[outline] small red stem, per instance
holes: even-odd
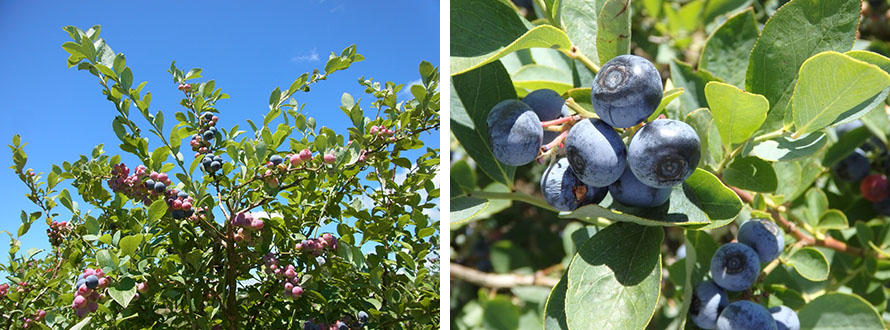
[[[572,122],[577,121],[581,119],[581,117],[577,115],[573,116],[570,116],[542,122],[542,127],[546,127],[555,125],[559,125],[568,122]]]
[[[566,138],[568,134],[569,130],[563,130],[553,141],[541,147],[543,151],[547,151],[557,146],[563,142]]]

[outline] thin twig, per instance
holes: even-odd
[[[499,274],[487,273],[452,262],[450,265],[450,278],[462,280],[484,287],[491,288],[510,288],[522,286],[532,286],[553,287],[557,285],[559,279],[546,276],[540,271],[534,275],[516,274]]]

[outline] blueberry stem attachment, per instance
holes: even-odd
[[[577,121],[581,119],[580,116],[575,115],[577,116],[572,116],[560,118],[548,121],[545,121],[541,123],[542,127],[546,128],[550,126],[559,125],[569,122],[572,122]]]
[[[541,208],[555,212],[559,212],[542,200],[527,194],[518,192],[500,192],[478,191],[467,192],[467,197],[471,197],[485,199],[496,199],[515,200],[524,202]]]
[[[575,100],[571,97],[567,99],[565,104],[570,108],[583,117],[588,118],[600,118],[596,114],[587,110],[574,101]]]

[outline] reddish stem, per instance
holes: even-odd
[[[575,116],[570,116],[542,122],[542,127],[547,127],[555,125],[559,125],[564,123],[578,121],[581,117],[577,115],[573,115]]]
[[[547,151],[559,145],[565,140],[567,136],[569,131],[568,130],[564,130],[553,140],[549,143],[541,147],[543,151]]]

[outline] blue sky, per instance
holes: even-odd
[[[173,124],[173,112],[184,110],[178,104],[180,94],[167,71],[172,60],[183,70],[195,67],[203,68],[203,80],[211,79],[232,98],[218,102],[220,125],[227,128],[237,124],[248,128],[245,119],[260,121],[267,111],[270,92],[277,86],[287,87],[301,74],[323,66],[329,54],[355,43],[366,59],[312,87],[311,93],[297,93],[297,101],[307,104],[305,111],[323,125],[345,135],[348,119],[339,109],[341,93],[346,92],[363,99],[363,107],[369,110],[366,97],[356,79],[361,76],[404,84],[418,82],[417,66],[422,59],[439,66],[439,2],[431,0],[369,1],[313,0],[295,1],[236,2],[232,1],[154,1],[149,4],[111,1],[83,2],[0,1],[0,108],[0,142],[10,145],[13,134],[20,134],[27,144],[28,166],[39,172],[48,172],[53,164],[76,160],[80,154],[88,154],[94,146],[104,142],[107,154],[122,154],[110,125],[117,110],[101,94],[97,80],[91,75],[66,66],[67,53],[60,46],[70,38],[61,28],[71,24],[85,30],[96,23],[102,26],[101,35],[115,51],[125,53],[136,82],[149,81],[145,88],[153,93],[152,110],[164,110],[168,130]],[[33,212],[39,210],[25,198],[26,188],[8,167],[12,165],[11,155],[6,147],[0,157],[0,229],[15,233],[20,224],[19,211]],[[22,239],[22,252],[33,247],[47,249],[46,226],[41,218]],[[421,136],[428,147],[439,148],[439,136],[437,132]],[[3,234],[0,238],[0,262],[6,263],[7,240]],[[137,164],[132,156],[123,159],[131,169]],[[71,215],[59,206],[62,221]]]

